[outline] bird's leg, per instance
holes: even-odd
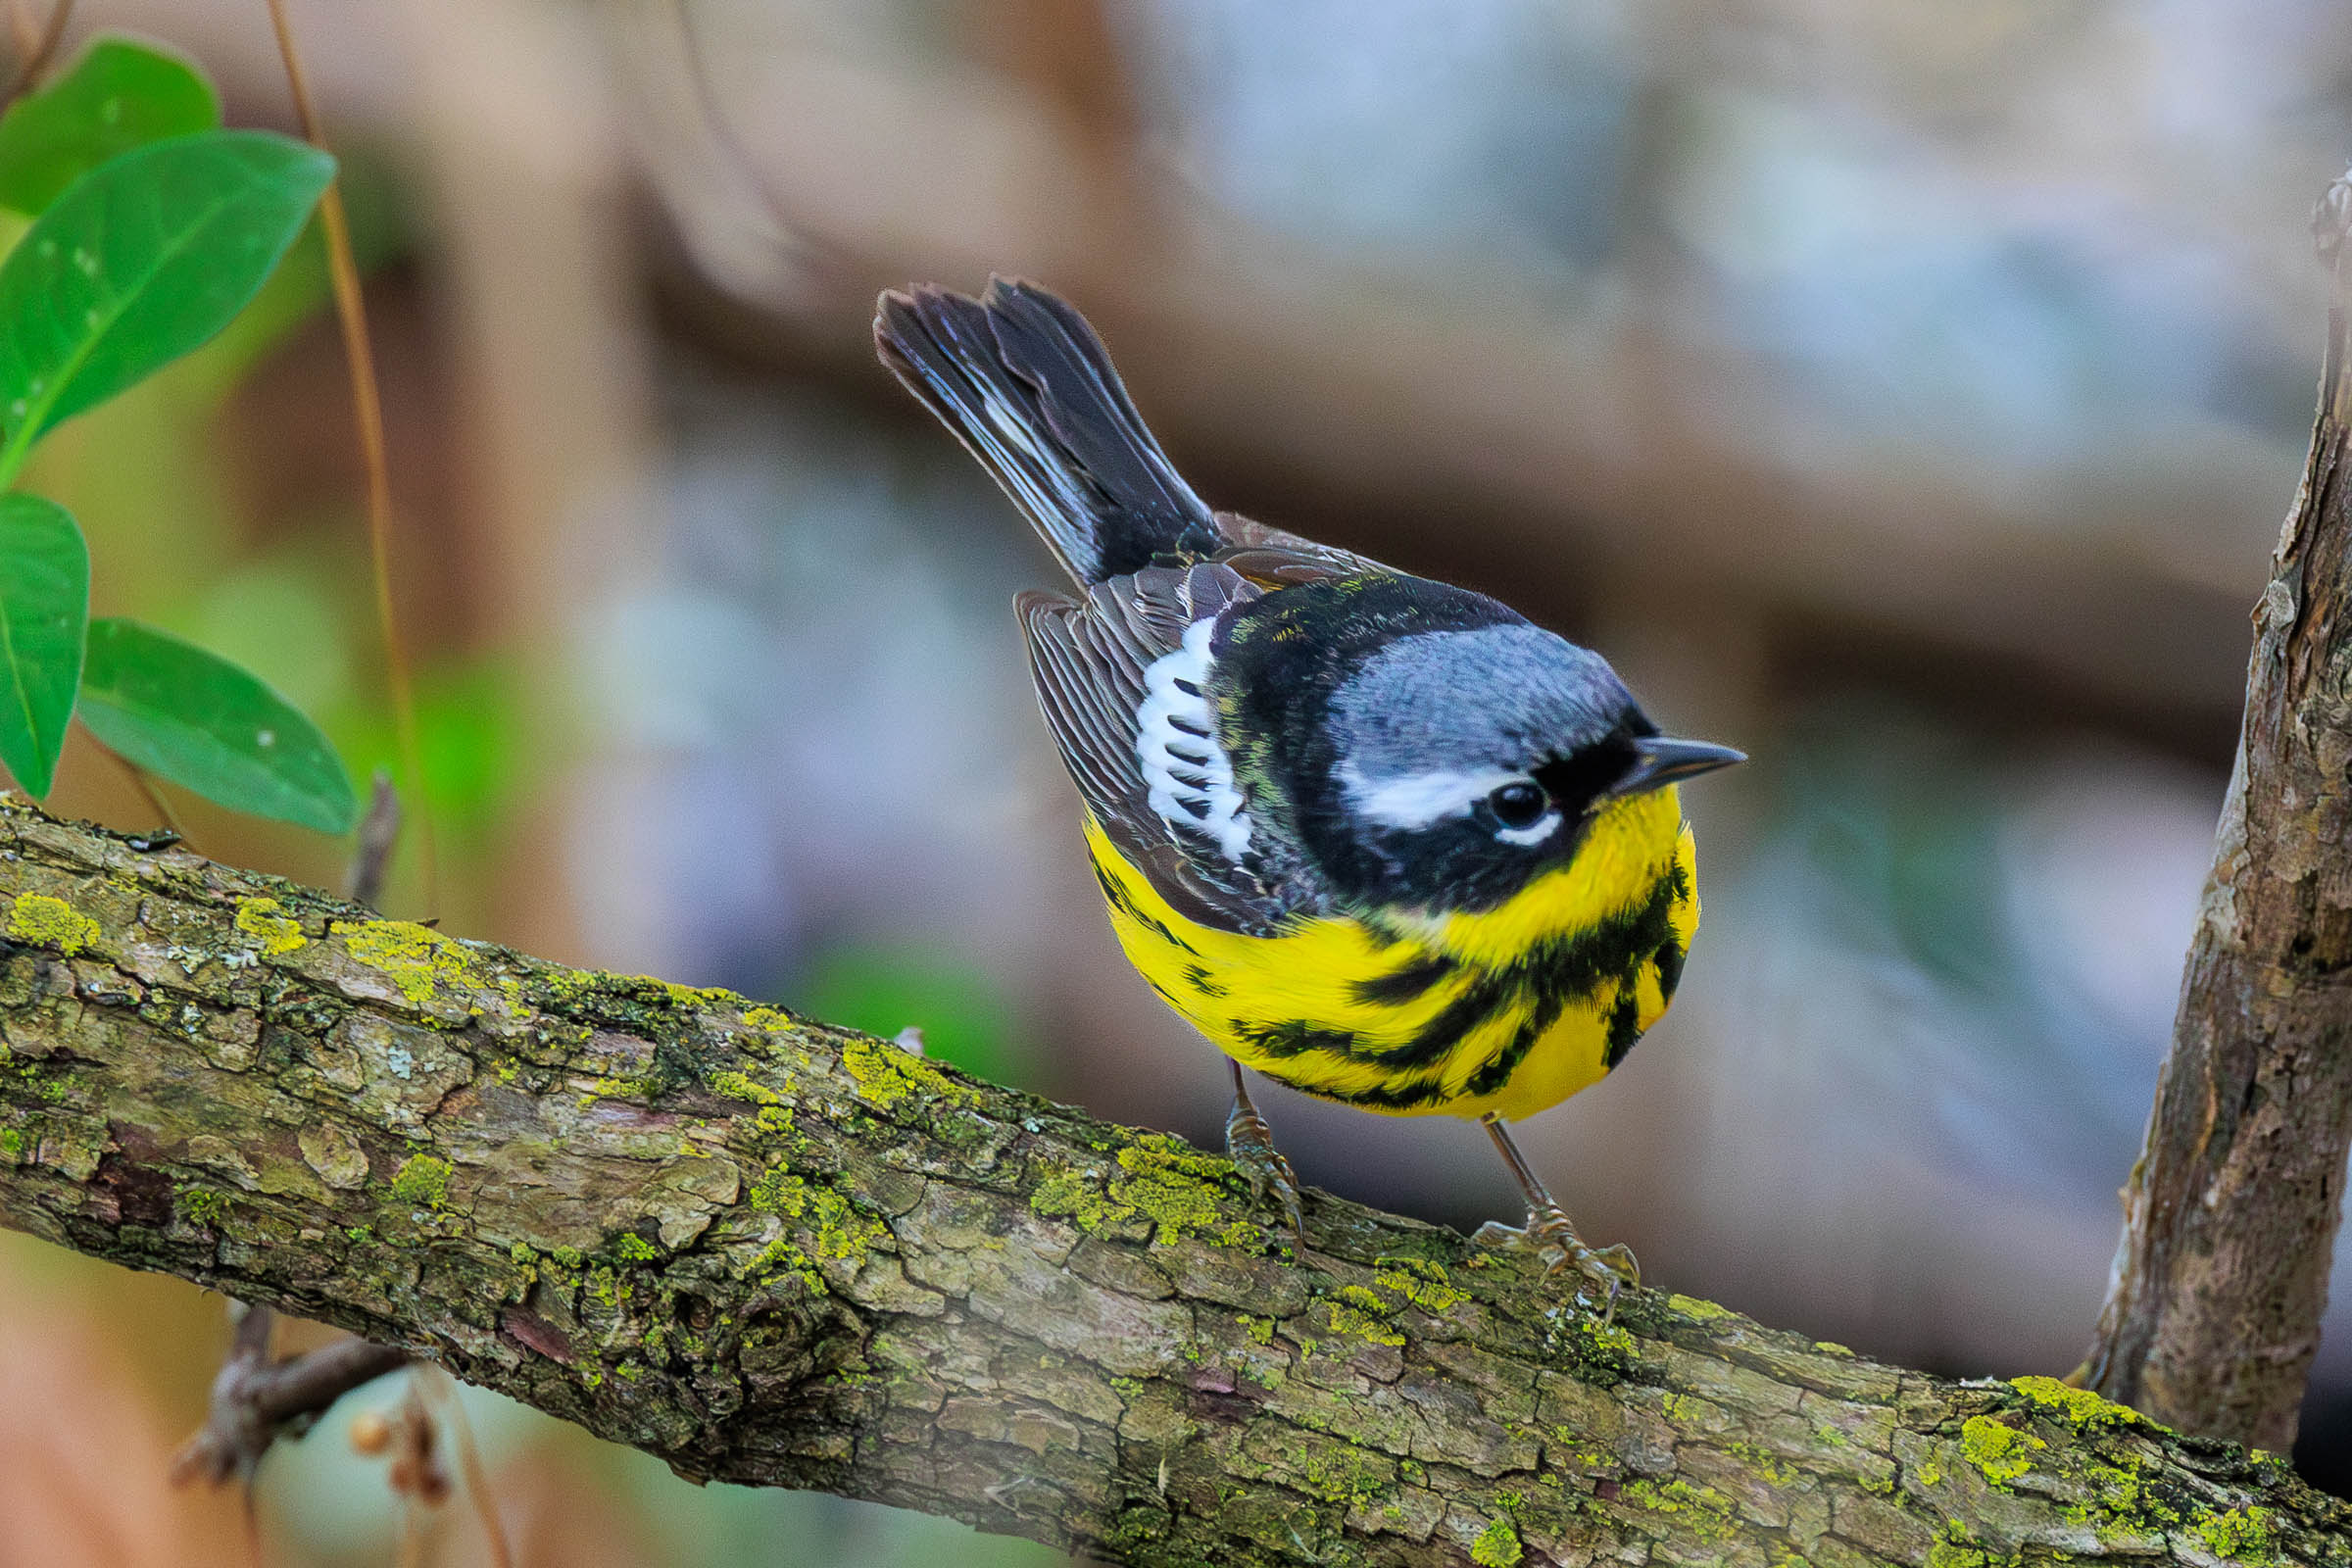
[[[1538,1247],[1547,1277],[1571,1266],[1592,1284],[1606,1287],[1610,1314],[1622,1287],[1640,1284],[1639,1264],[1631,1250],[1621,1244],[1595,1250],[1580,1239],[1566,1211],[1553,1200],[1512,1140],[1499,1116],[1490,1113],[1481,1121],[1511,1171],[1529,1206],[1525,1230],[1515,1230],[1491,1222],[1481,1230],[1479,1238]]]
[[[1244,1069],[1239,1062],[1228,1058],[1234,1085],[1234,1100],[1225,1130],[1227,1154],[1248,1181],[1260,1203],[1271,1197],[1281,1207],[1299,1251],[1304,1251],[1300,1194],[1292,1167],[1274,1145],[1269,1126],[1255,1106],[1248,1091]]]

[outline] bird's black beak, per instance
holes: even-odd
[[[1664,737],[1638,737],[1632,742],[1638,758],[1637,764],[1610,789],[1609,794],[1620,797],[1632,796],[1746,760],[1745,754],[1734,749],[1708,743]]]

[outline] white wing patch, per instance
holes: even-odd
[[[1145,670],[1146,695],[1138,710],[1136,752],[1152,809],[1171,824],[1205,834],[1227,859],[1240,864],[1250,841],[1251,827],[1228,759],[1215,739],[1215,715],[1205,693],[1214,662],[1209,650],[1215,617],[1203,617],[1189,625],[1178,649],[1158,659]]]

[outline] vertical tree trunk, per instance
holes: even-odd
[[[2314,230],[2338,282],[2305,477],[2275,555],[2273,578],[2258,604],[2241,739],[2187,964],[2171,1054],[2161,1075],[2144,1150],[2125,1192],[2126,1228],[2087,1374],[2093,1390],[2184,1430],[2283,1451],[2292,1442],[2306,1377],[2317,1350],[2352,1126],[2352,996],[2345,974],[2352,961],[2352,627],[2345,619],[2352,514],[2344,468],[2352,391],[2347,382],[2344,230],[2352,212],[2352,185],[2339,179],[2323,202]]]

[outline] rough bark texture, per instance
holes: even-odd
[[[2317,1351],[2352,1129],[2352,499],[2344,465],[2352,418],[2340,240],[2349,207],[2340,181],[2317,220],[2325,256],[2340,270],[2318,411],[2304,479],[2275,554],[2273,579],[2257,607],[2240,744],[2185,971],[2172,1051],[2163,1070],[2142,1155],[2125,1191],[2125,1230],[2090,1363],[2090,1387],[2184,1430],[2283,1450],[2291,1445],[2309,1368]]]
[[[0,1221],[125,1265],[164,1270],[406,1348],[699,1477],[809,1488],[905,1504],[1134,1564],[1688,1562],[1984,1564],[2116,1553],[2178,1561],[2352,1560],[2352,1513],[2299,1485],[2281,1460],[2180,1437],[2047,1378],[1962,1385],[1876,1364],[1685,1298],[1634,1292],[1607,1327],[1516,1253],[1483,1251],[1455,1234],[1310,1195],[1311,1261],[1294,1259],[1222,1158],[959,1076],[890,1047],[719,993],[565,969],[390,920],[317,893],[50,818],[0,796]]]

